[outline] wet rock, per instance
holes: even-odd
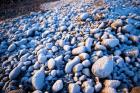
[[[92,65],[92,73],[96,76],[100,78],[104,78],[109,76],[112,72],[113,70],[113,66],[114,62],[111,57],[104,56],[100,58]]]
[[[58,80],[53,84],[52,88],[53,92],[58,92],[63,89],[63,81],[62,80]]]

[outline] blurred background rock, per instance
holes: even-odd
[[[22,15],[30,13],[32,11],[39,11],[40,9],[40,5],[43,3],[57,1],[59,0],[0,0],[0,20],[2,20],[16,17],[20,15]]]

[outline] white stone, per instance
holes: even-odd
[[[106,47],[103,45],[96,44],[95,46],[95,50],[106,50]]]
[[[44,87],[45,73],[43,66],[40,70],[36,71],[32,78],[32,84],[35,89],[40,90]]]
[[[118,45],[119,45],[119,40],[117,39],[103,39],[103,41],[101,43],[104,45],[112,48]]]
[[[98,83],[94,86],[96,92],[99,92],[102,88],[102,84],[100,82]]]
[[[33,66],[34,69],[38,69],[40,66],[39,62],[36,62]]]
[[[84,89],[84,93],[94,93],[94,88],[91,86],[86,86]]]
[[[62,80],[58,80],[53,84],[52,88],[53,92],[58,92],[63,89],[63,81]]]
[[[113,66],[114,62],[112,58],[107,56],[104,56],[100,58],[93,64],[92,69],[92,73],[96,76],[100,78],[104,78],[109,76],[111,74],[113,70]]]
[[[79,54],[79,56],[81,60],[85,60],[89,58],[89,54],[87,53],[83,53]]]
[[[88,67],[91,66],[91,62],[88,60],[84,60],[82,63],[84,67]]]
[[[32,93],[43,93],[43,92],[39,90],[36,90]]]
[[[57,74],[57,70],[52,70],[50,74],[51,74],[51,76],[55,77]]]
[[[119,86],[120,86],[121,82],[118,80],[105,80],[104,83],[105,87],[109,87],[116,88]]]
[[[80,15],[80,19],[82,20],[86,20],[89,16],[89,14],[88,13],[84,13]]]
[[[93,38],[87,38],[85,42],[85,45],[87,49],[87,51],[91,52],[91,47],[93,44]]]
[[[56,64],[54,59],[52,58],[48,60],[48,67],[51,71],[52,68],[53,70]]]
[[[78,84],[74,83],[70,83],[68,86],[68,89],[69,93],[80,93],[80,86]]]
[[[47,49],[51,49],[53,45],[53,43],[46,43],[46,47]]]
[[[83,82],[82,87],[91,86],[93,86],[93,80],[91,79],[88,80]]]
[[[59,40],[58,43],[60,47],[63,47],[65,44],[66,43],[65,40]]]
[[[16,49],[16,45],[17,44],[13,43],[8,47],[8,51],[10,51],[10,52],[15,50]]]
[[[116,29],[118,27],[123,25],[123,21],[120,19],[118,19],[114,21],[111,25],[112,28]]]
[[[52,48],[51,48],[53,52],[59,51],[57,50],[59,49],[55,46],[52,46]]]
[[[106,88],[102,89],[101,93],[117,93],[116,89],[109,87],[104,87]],[[127,91],[126,93],[128,93]]]
[[[88,68],[84,68],[82,71],[83,74],[87,76],[90,76],[90,70]]]
[[[58,63],[63,61],[63,56],[61,55],[59,56],[57,56],[54,60]]]
[[[67,63],[65,67],[65,72],[67,73],[71,73],[72,70],[74,66],[80,62],[80,58],[77,56],[75,58]]]
[[[76,72],[74,73],[81,71],[83,69],[83,65],[80,63],[76,64],[73,68],[73,72]]]
[[[86,47],[85,46],[82,46],[75,48],[72,50],[72,54],[75,55],[77,55],[85,52],[86,51]]]
[[[39,54],[38,57],[38,62],[45,64],[44,63],[46,62],[47,58],[48,57],[43,54]]]
[[[63,48],[65,51],[69,51],[71,47],[72,46],[66,45],[65,44]]]

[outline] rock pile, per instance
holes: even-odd
[[[107,15],[109,10],[109,5],[107,8],[106,6],[94,7],[93,2],[87,3],[80,2],[78,6],[76,3],[72,3],[62,7],[63,8],[58,8],[54,11],[37,12],[33,12],[28,15],[18,17],[1,23],[0,26],[0,33],[2,37],[0,37],[0,89],[8,93],[15,93],[15,91],[24,90],[29,92],[38,93],[50,93],[52,92],[65,93],[117,93],[124,90],[130,91],[130,89],[136,86],[140,86],[140,53],[139,55],[140,47],[140,16],[135,14],[131,14],[127,15],[119,16],[115,19],[109,19]],[[98,20],[96,19],[98,16]]]

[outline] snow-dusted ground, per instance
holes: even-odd
[[[54,2],[42,4],[40,8],[45,11],[33,12],[28,15],[20,16],[16,18],[4,21],[0,23],[0,88],[0,92],[9,93],[25,93],[29,92],[38,93],[53,93],[51,92],[65,93],[129,93],[133,87],[134,88],[132,92],[133,93],[139,93],[140,79],[140,43],[140,0],[105,0],[107,1],[99,0],[62,0]],[[133,92],[137,90],[137,92]]]

